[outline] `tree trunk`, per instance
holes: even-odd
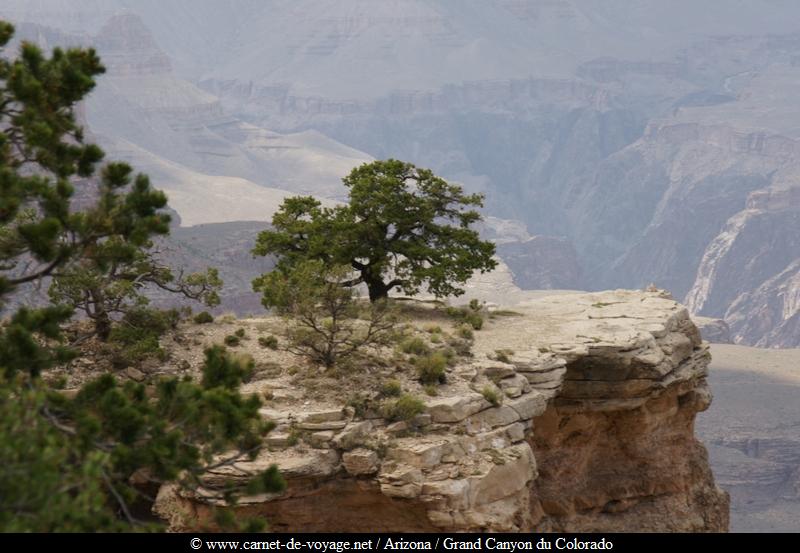
[[[96,333],[100,341],[105,342],[109,339],[111,331],[112,323],[109,315],[104,306],[102,293],[98,291],[92,291],[91,293],[95,308],[95,312],[91,319],[93,319]]]
[[[365,280],[369,293],[369,298],[371,303],[386,299],[388,297],[389,287],[384,284],[382,280],[378,279],[374,280]]]
[[[102,313],[100,318],[95,320],[95,327],[98,337],[100,341],[105,342],[109,339],[111,331],[111,323],[106,313]]]

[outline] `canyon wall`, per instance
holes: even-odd
[[[154,510],[178,531],[201,527],[211,522],[211,506],[226,507],[218,488],[277,462],[289,485],[283,494],[246,497],[237,508],[237,516],[265,517],[274,531],[633,531],[720,532],[728,529],[728,496],[715,485],[704,448],[694,436],[694,416],[708,407],[712,398],[706,382],[709,353],[686,309],[659,292],[616,292],[551,296],[515,305],[518,314],[493,317],[476,336],[472,357],[448,369],[447,384],[439,387],[438,396],[427,399],[425,412],[409,421],[389,423],[376,414],[359,416],[327,394],[321,402],[280,394],[262,413],[279,425],[268,438],[269,447],[254,460],[219,469],[194,493],[180,492],[169,485],[161,489]],[[249,391],[281,390],[267,379],[247,384]],[[487,386],[498,390],[495,399],[485,393]]]
[[[767,347],[798,347],[798,181],[800,154],[795,92],[800,73],[798,6],[785,2],[771,11],[750,0],[733,9],[717,0],[714,10],[696,8],[696,3],[647,1],[632,12],[627,2],[573,0],[468,2],[465,8],[429,0],[404,0],[388,6],[365,0],[341,0],[322,9],[301,9],[309,0],[276,7],[253,1],[222,2],[127,0],[6,0],[0,14],[19,23],[20,34],[46,44],[96,44],[109,69],[87,103],[87,121],[111,156],[133,162],[166,191],[185,225],[268,219],[287,192],[343,199],[342,175],[372,157],[406,159],[486,196],[486,214],[521,221],[536,239],[498,248],[522,288],[640,288],[653,283],[682,299],[694,314],[725,320],[735,343]],[[58,33],[30,27],[33,21],[60,29]]]

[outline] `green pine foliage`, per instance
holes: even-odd
[[[54,303],[65,304],[83,312],[94,324],[94,334],[104,341],[108,340],[112,334],[115,321],[132,311],[140,310],[150,303],[144,292],[149,285],[214,307],[220,303],[218,291],[223,284],[216,268],[208,268],[205,272],[176,277],[170,269],[162,264],[150,249],[153,245],[152,240],[139,245],[114,237],[92,246],[80,260],[54,272],[49,294]]]
[[[180,316],[177,310],[158,310],[146,308],[138,308],[125,314],[120,324],[114,327],[111,331],[109,341],[118,348],[114,355],[114,365],[119,368],[138,364],[148,357],[153,356],[161,360],[166,359],[166,353],[160,346],[160,337],[169,330],[176,327]]]
[[[98,450],[79,452],[80,446],[68,433],[60,431],[45,415],[48,391],[40,382],[33,386],[25,385],[22,378],[0,384],[0,462],[4,467],[0,474],[0,532],[46,532],[50,531],[81,532],[100,530],[126,530],[128,526],[115,512],[109,501],[110,497],[103,478],[104,469],[110,462],[108,453]]]
[[[76,122],[74,106],[89,93],[104,70],[94,49],[55,49],[49,57],[33,44],[23,43],[16,58],[3,50],[13,37],[14,27],[0,20],[0,361],[0,531],[26,532],[148,530],[158,527],[136,519],[154,486],[171,481],[192,489],[202,484],[204,475],[211,469],[254,457],[270,427],[258,414],[260,401],[237,390],[253,365],[245,359],[232,357],[220,347],[207,349],[201,384],[188,379],[166,378],[144,384],[118,381],[108,373],[67,394],[54,388],[41,376],[49,369],[78,355],[65,345],[60,326],[81,308],[96,325],[96,334],[129,347],[143,339],[153,345],[152,336],[171,323],[170,316],[146,310],[140,286],[145,281],[175,292],[186,285],[212,303],[220,282],[214,271],[197,276],[176,277],[153,260],[152,239],[169,231],[166,196],[124,163],[109,163],[98,169],[104,154],[98,146],[83,142],[83,131]],[[10,294],[45,277],[53,278],[52,305],[37,309],[8,307]],[[274,466],[241,488],[222,489],[226,499],[234,502],[238,494],[282,490],[283,482]],[[96,202],[78,211],[72,203],[77,182],[82,186],[96,185]],[[87,295],[92,304],[80,303]]]
[[[128,531],[132,529],[155,530],[159,527],[135,519],[136,506],[146,502],[144,491],[151,485],[175,480],[188,488],[196,488],[210,469],[253,458],[259,450],[262,436],[273,426],[263,421],[258,412],[261,404],[256,396],[242,396],[237,388],[252,369],[252,362],[229,356],[221,346],[207,349],[201,384],[186,379],[166,378],[158,381],[149,393],[143,384],[128,382],[120,384],[108,373],[84,386],[73,399],[47,387],[42,381],[21,374],[0,384],[0,465],[0,531]],[[223,491],[231,497],[254,490],[281,491],[285,484],[274,467],[241,487]],[[134,473],[138,476],[137,485],[130,484]]]

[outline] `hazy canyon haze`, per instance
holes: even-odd
[[[87,128],[112,158],[129,160],[166,192],[180,222],[169,244],[186,266],[217,264],[231,290],[222,306],[244,314],[261,310],[249,281],[270,262],[250,258],[251,241],[288,194],[311,194],[335,203],[345,197],[340,178],[361,162],[391,157],[409,161],[486,195],[484,235],[496,241],[504,266],[488,287],[502,286],[503,294],[532,289],[664,288],[698,316],[724,320],[724,341],[762,348],[800,348],[800,3],[789,0],[223,0],[0,0],[0,17],[16,23],[19,37],[48,45],[95,45],[108,69],[82,109]],[[759,399],[738,397],[737,382],[768,383],[763,394],[798,389],[798,351],[761,358],[756,349],[725,346],[716,350],[711,389],[723,396],[699,424],[721,484],[733,492],[733,530],[796,530],[800,491],[800,401],[785,397],[759,424],[736,418],[736,405]],[[743,367],[741,359],[761,359]]]

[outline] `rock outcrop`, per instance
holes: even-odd
[[[733,343],[729,325],[723,319],[719,319],[697,316],[691,318],[700,331],[702,339],[711,343],[728,344]]]
[[[800,313],[800,249],[800,187],[790,186],[772,187],[749,194],[745,208],[729,219],[716,237],[708,244],[698,268],[696,280],[686,299],[688,308],[701,314],[723,318],[730,325],[733,342],[764,347],[794,347],[798,345]],[[783,179],[794,178],[795,172],[790,172]]]
[[[179,531],[210,522],[212,506],[225,506],[218,488],[277,462],[289,485],[283,494],[247,497],[237,508],[237,515],[265,516],[274,531],[727,531],[729,498],[715,486],[704,447],[693,437],[694,415],[708,407],[711,397],[706,382],[709,353],[686,309],[657,292],[616,292],[554,296],[522,303],[516,316],[498,316],[477,333],[472,360],[452,367],[437,397],[427,399],[425,412],[408,421],[390,424],[378,416],[355,418],[353,410],[328,399],[328,406],[281,402],[263,412],[279,425],[269,439],[270,448],[253,460],[215,471],[195,494],[181,493],[169,486],[161,489],[154,510]]]
[[[725,313],[735,333],[735,339],[741,343],[752,343],[757,347],[789,348],[797,347],[800,334],[800,257],[788,265],[785,269],[766,281],[753,291],[742,293]]]

